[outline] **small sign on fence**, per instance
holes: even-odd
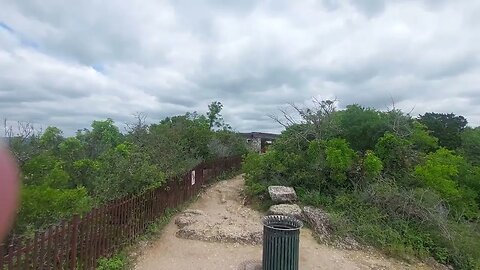
[[[193,186],[195,183],[195,171],[194,169],[191,173],[191,185]]]

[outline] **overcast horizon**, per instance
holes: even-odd
[[[480,126],[480,15],[480,1],[384,1],[378,0],[356,1],[222,1],[112,1],[24,1],[0,0],[0,117],[15,121],[29,121],[43,127],[54,125],[71,134],[78,129],[89,127],[93,120],[112,118],[119,124],[131,121],[135,113],[144,112],[152,123],[165,117],[195,111],[203,114],[211,101],[220,101],[224,106],[223,117],[237,131],[279,132],[282,128],[268,117],[291,102],[301,104],[313,99],[337,99],[340,108],[353,103],[384,110],[394,101],[396,107],[415,116],[428,112],[453,113],[467,117],[470,126]]]

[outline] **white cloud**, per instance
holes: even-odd
[[[153,121],[170,114],[205,110],[209,101],[218,100],[225,104],[224,116],[239,130],[278,131],[279,127],[267,117],[288,102],[303,102],[312,97],[338,97],[341,107],[354,102],[383,109],[394,99],[400,107],[418,114],[428,111],[452,112],[466,116],[473,125],[480,125],[480,110],[477,105],[480,100],[480,31],[480,3],[476,1],[385,1],[379,0],[357,1],[239,1],[229,3],[217,0],[187,1],[82,1],[74,3],[62,1],[24,1],[0,0],[0,115],[14,120],[28,120],[44,125],[58,125],[69,132],[88,126],[93,119],[111,117],[120,122],[127,121],[134,112],[146,112]]]

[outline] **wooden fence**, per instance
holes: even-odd
[[[97,208],[82,216],[75,215],[72,219],[64,221],[41,232],[37,232],[33,238],[27,239],[13,239],[7,243],[0,244],[0,270],[9,269],[95,269],[99,257],[108,257],[125,245],[132,242],[146,231],[148,226],[164,214],[167,208],[174,208],[194,197],[203,186],[223,172],[239,168],[241,163],[241,157],[229,157],[206,163],[201,164],[182,176],[180,180],[169,180],[165,186],[150,190],[138,196],[132,196],[116,200]]]

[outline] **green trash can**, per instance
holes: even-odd
[[[299,258],[299,238],[300,230],[303,225],[301,221],[292,217],[280,215],[271,215],[263,218],[263,247],[262,270],[298,270]]]

